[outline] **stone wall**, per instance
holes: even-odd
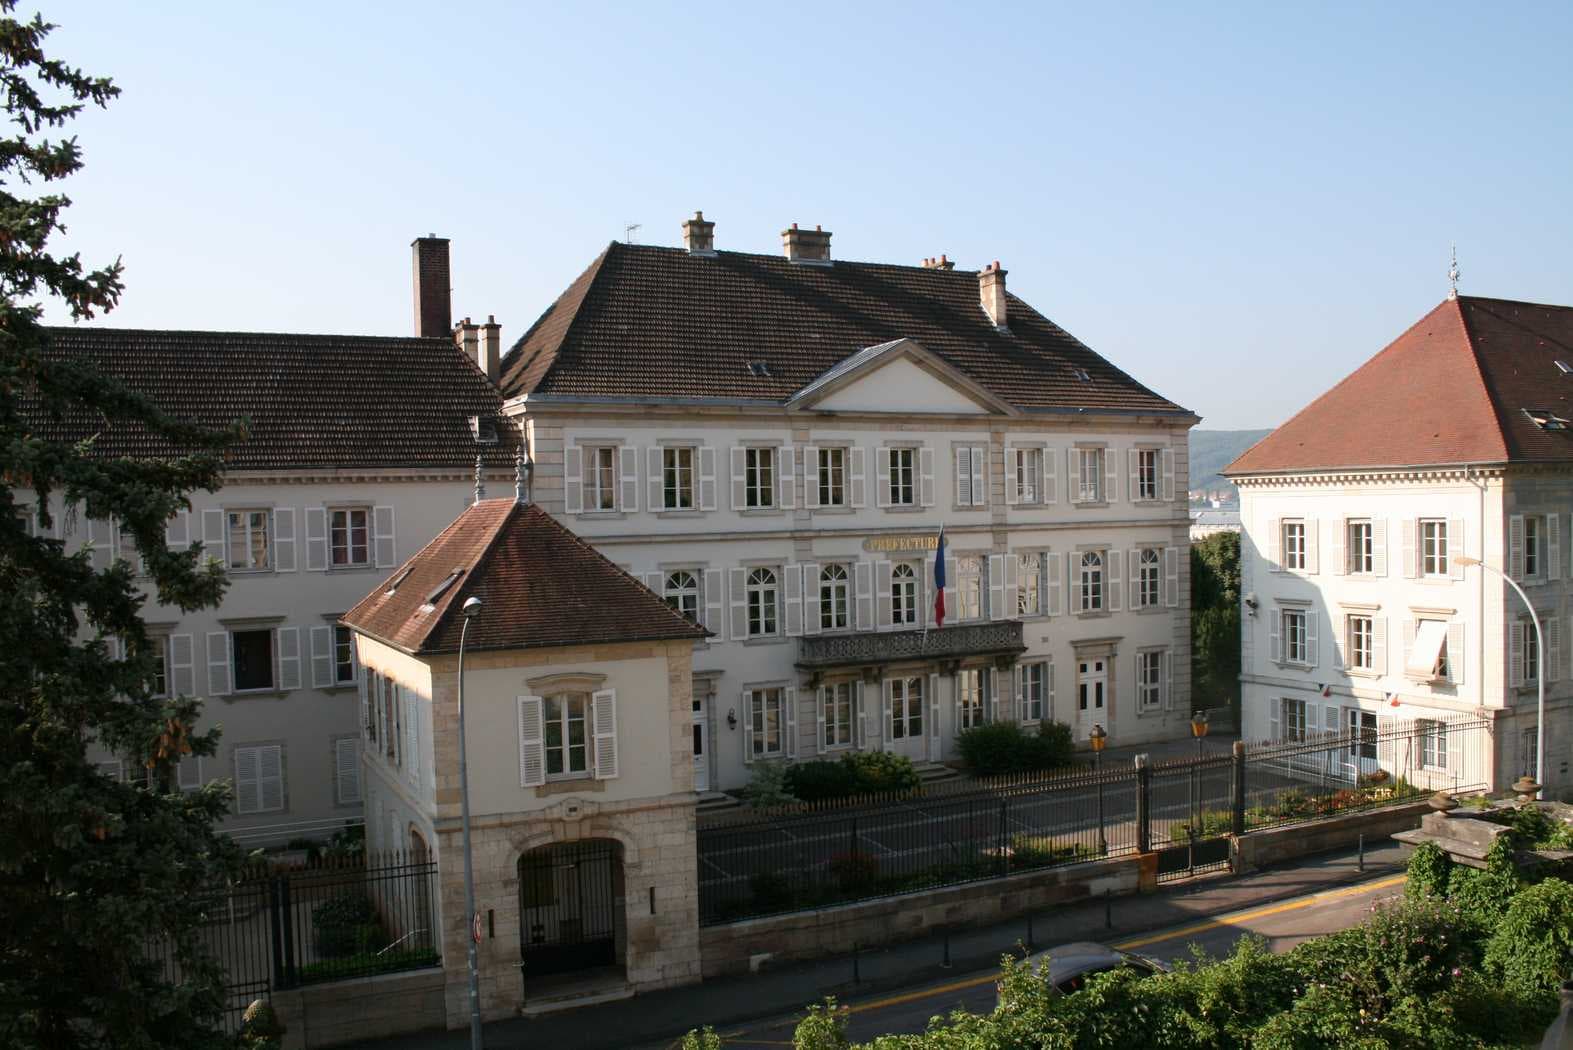
[[[1373,847],[1388,845],[1389,836],[1393,833],[1418,827],[1422,816],[1430,810],[1426,800],[1286,827],[1251,832],[1236,841],[1231,852],[1232,867],[1236,874],[1243,874],[1293,858],[1357,846],[1362,833],[1367,844]]]
[[[445,973],[439,969],[431,969],[342,981],[300,989],[271,993],[272,1004],[287,1029],[283,1050],[308,1050],[403,1033],[442,1029],[445,1023],[444,994]]]

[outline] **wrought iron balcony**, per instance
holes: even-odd
[[[884,663],[912,660],[949,659],[986,655],[1014,657],[1025,651],[1022,623],[1016,619],[956,625],[933,629],[806,636],[800,639],[797,666],[808,671],[842,666]]]

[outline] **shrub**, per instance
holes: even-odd
[[[1459,906],[1433,898],[1417,898],[1379,909],[1364,924],[1304,943],[1290,953],[1291,964],[1312,983],[1339,987],[1359,1009],[1374,1017],[1383,1014],[1390,1003],[1407,996],[1428,997],[1442,994],[1450,985],[1456,971],[1474,965],[1477,954],[1467,919]]]
[[[353,976],[368,976],[438,965],[441,961],[440,955],[432,949],[406,949],[382,952],[370,951],[305,965],[299,969],[299,977],[302,983],[331,981]]]
[[[791,910],[797,902],[794,897],[792,885],[785,876],[772,872],[760,872],[750,876],[749,883],[753,900],[750,911],[756,914],[766,914]]]
[[[964,730],[957,736],[957,745],[963,759],[975,774],[984,776],[1045,770],[1069,764],[1073,756],[1073,746],[1069,727],[1061,723],[1043,722],[1035,733],[1014,722],[1004,721],[990,723]]]
[[[1449,875],[1447,897],[1479,926],[1488,929],[1495,926],[1505,913],[1514,896],[1523,887],[1523,880],[1515,862],[1508,835],[1499,837],[1487,853],[1485,870],[1454,864]]]
[[[371,900],[362,894],[350,892],[338,895],[316,906],[312,911],[312,917],[317,951],[321,956],[330,958],[380,948],[387,943]]]
[[[1219,809],[1212,809],[1201,812],[1199,839],[1212,838],[1231,833],[1233,828],[1233,817],[1231,811]],[[1170,833],[1171,841],[1178,843],[1188,842],[1193,834],[1192,824],[1188,821],[1172,825]]]
[[[798,801],[786,787],[787,764],[777,761],[757,762],[753,764],[750,782],[741,792],[744,799],[753,806],[760,808],[769,808],[789,804]]]
[[[847,1012],[837,1007],[836,999],[827,996],[823,1003],[811,1005],[802,1021],[796,1027],[793,1034],[793,1050],[849,1050],[851,1045],[846,1034]]]
[[[723,1043],[721,1038],[712,1027],[707,1026],[702,1029],[690,1031],[686,1033],[678,1046],[678,1050],[722,1050]]]
[[[1573,973],[1573,885],[1560,879],[1548,879],[1515,895],[1485,949],[1487,971],[1501,978],[1506,987],[1527,998],[1550,998]]]
[[[847,797],[858,793],[856,772],[848,763],[837,760],[816,760],[791,765],[785,772],[783,786],[787,793],[801,801],[810,802]]]
[[[798,800],[810,802],[872,794],[895,793],[914,791],[920,787],[921,780],[911,760],[905,756],[882,752],[850,752],[835,760],[823,759],[789,765],[784,772],[782,787],[786,793]]]
[[[1452,863],[1450,856],[1434,842],[1425,842],[1417,846],[1407,865],[1408,877],[1405,892],[1408,897],[1444,897],[1447,891]]]
[[[921,785],[921,779],[911,760],[903,755],[877,751],[873,752],[854,752],[843,756],[842,761],[854,770],[860,793],[878,793],[916,791]]]

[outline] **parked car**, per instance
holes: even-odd
[[[1047,949],[1029,956],[1027,961],[1036,971],[1047,957],[1049,963],[1047,979],[1052,989],[1061,994],[1068,994],[1080,990],[1091,976],[1127,967],[1141,976],[1170,972],[1170,967],[1158,959],[1120,950],[1095,942],[1074,942]]]

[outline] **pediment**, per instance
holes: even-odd
[[[911,339],[902,339],[863,350],[834,366],[787,402],[791,409],[833,412],[968,415],[1015,414],[1015,409]]]

